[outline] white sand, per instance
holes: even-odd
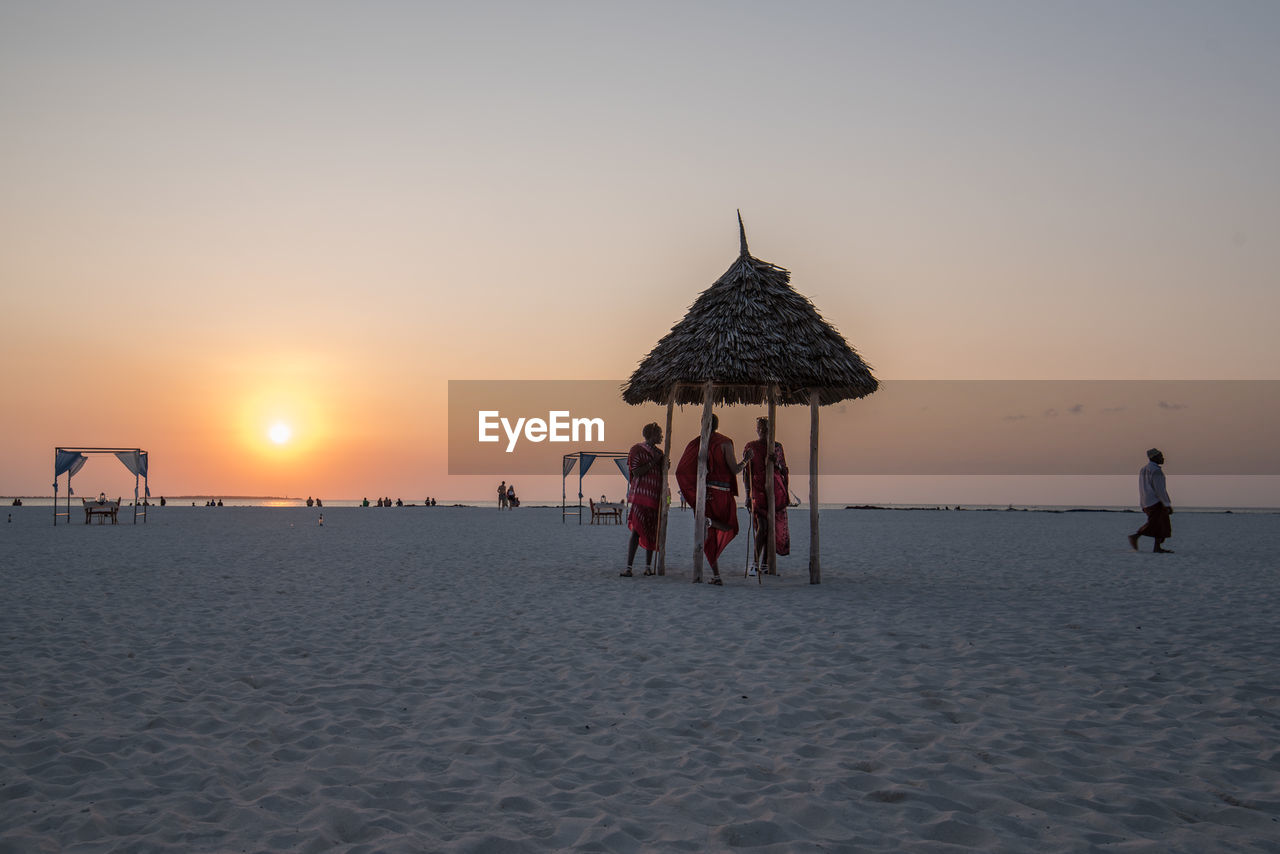
[[[726,588],[689,585],[690,514],[675,516],[676,572],[665,578],[618,579],[626,538],[620,527],[561,526],[558,510],[326,508],[323,529],[314,510],[164,508],[146,525],[51,527],[49,508],[22,507],[0,536],[0,852],[215,851],[958,851],[1280,851],[1280,574],[1280,516],[1175,515],[1175,556],[1130,553],[1123,539],[1138,519],[1114,514],[834,511],[823,514],[824,584],[807,585],[807,515],[792,514],[799,548],[762,587],[741,577],[742,537],[729,550]]]

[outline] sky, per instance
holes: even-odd
[[[753,255],[778,264],[884,380],[1277,380],[1280,262],[1280,53],[1280,4],[1261,2],[576,2],[6,2],[0,5],[0,378],[5,418],[0,494],[48,495],[55,445],[143,447],[150,451],[153,494],[489,497],[490,479],[448,475],[447,392],[449,380],[622,380],[737,255],[740,209]],[[841,481],[833,497],[889,501],[904,495],[882,484]],[[1225,501],[1280,503],[1272,478],[1225,490]],[[95,461],[80,492],[133,478]],[[283,444],[268,437],[277,422],[292,432]]]

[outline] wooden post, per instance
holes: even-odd
[[[768,426],[764,443],[766,457],[764,471],[765,499],[767,506],[767,520],[768,524],[766,554],[769,575],[776,575],[776,500],[774,479],[775,465],[773,454],[776,432],[776,386],[770,385],[768,389]],[[762,573],[765,567],[760,567]]]
[[[810,555],[809,566],[810,584],[821,584],[821,572],[819,552],[819,498],[818,475],[819,423],[819,390],[810,389],[811,429],[809,473],[810,480],[809,499],[810,529]]]
[[[669,476],[672,441],[671,435],[674,403],[679,385],[673,385],[668,401],[664,439],[662,471],[662,486],[659,511],[658,536],[657,572],[658,576],[665,576],[666,539],[670,500]]]
[[[695,521],[694,582],[702,582],[703,552],[706,534],[707,467],[709,455],[709,441],[711,432],[712,398],[712,382],[706,382],[703,391],[704,400],[701,427],[701,440],[697,460],[697,477]]]

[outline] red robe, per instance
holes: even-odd
[[[736,476],[725,460],[722,446],[731,440],[717,432],[712,432],[709,443],[707,483],[706,516],[728,526],[729,530],[707,529],[703,552],[709,560],[714,562],[738,533],[737,507],[735,497],[738,492]],[[701,441],[699,436],[688,444],[677,467],[676,474],[677,484],[688,505],[696,507],[698,456]]]
[[[629,452],[627,461],[630,478],[627,496],[629,506],[628,517],[628,528],[639,535],[639,545],[647,551],[654,551],[657,547],[658,512],[662,490],[662,465],[656,465],[643,475],[634,474],[637,468],[658,458],[661,452],[643,442],[633,445]]]
[[[786,466],[785,458],[781,444],[775,442],[776,458],[774,473],[775,533],[776,554],[782,556],[789,555],[789,526],[786,511],[789,501],[789,478],[781,472]],[[763,440],[754,440],[745,447],[753,452],[749,465],[751,489],[750,504],[754,523],[759,530],[764,530],[768,523],[768,509],[765,490],[765,444]]]

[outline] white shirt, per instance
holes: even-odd
[[[1139,471],[1140,507],[1145,508],[1161,502],[1168,507],[1172,506],[1166,487],[1166,480],[1162,468],[1152,460]]]

